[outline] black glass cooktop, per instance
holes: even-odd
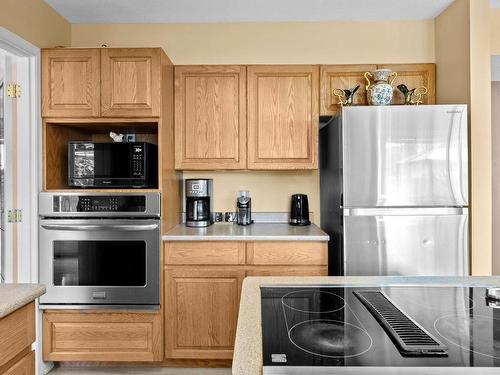
[[[414,287],[403,286],[382,288],[338,287],[261,287],[262,304],[263,354],[264,370],[279,367],[313,366],[324,367],[437,367],[500,367],[500,308],[494,308],[485,298],[486,288],[474,287]],[[429,350],[405,351],[395,337],[402,338],[407,348],[426,346]]]

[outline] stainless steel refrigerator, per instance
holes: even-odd
[[[344,107],[339,115],[327,120],[321,118],[320,137],[321,226],[330,236],[329,251],[330,275],[465,275],[469,274],[468,215],[468,172],[467,107],[463,105],[424,105],[426,106]]]

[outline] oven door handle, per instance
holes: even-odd
[[[158,224],[134,225],[74,225],[52,224],[41,224],[41,227],[50,230],[57,230],[80,231],[111,231],[109,230],[118,231],[145,231],[154,230],[160,227]]]

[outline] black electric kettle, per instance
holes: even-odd
[[[290,225],[294,225],[301,226],[310,225],[311,223],[309,217],[309,211],[308,198],[306,194],[293,194],[291,197],[291,202],[290,217],[289,221]]]

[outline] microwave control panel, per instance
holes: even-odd
[[[140,144],[137,144],[132,146],[132,176],[135,177],[140,177],[144,176],[144,145]]]
[[[74,212],[146,212],[146,197],[141,195],[127,196],[114,195],[104,196],[83,196],[54,195],[53,200],[53,212],[69,213]]]

